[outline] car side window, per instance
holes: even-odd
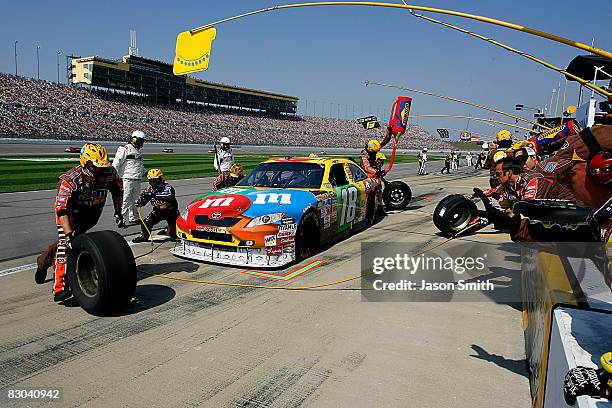
[[[349,184],[349,182],[347,179],[343,163],[337,163],[332,165],[329,175],[329,180],[333,187],[337,187],[342,186]]]
[[[349,164],[349,169],[351,173],[354,182],[358,182],[366,179],[368,177],[367,176],[363,170],[362,170],[357,166],[353,164]]]

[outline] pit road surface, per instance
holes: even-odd
[[[2,195],[2,253],[0,271],[0,305],[0,389],[46,388],[62,388],[63,400],[52,404],[1,400],[1,406],[176,407],[296,407],[529,407],[529,387],[526,375],[520,312],[517,307],[482,294],[479,302],[448,303],[402,302],[374,303],[361,301],[359,279],[317,291],[292,291],[214,286],[162,279],[140,273],[135,303],[116,317],[91,317],[75,304],[59,305],[51,302],[50,284],[36,285],[33,280],[34,255],[51,241],[54,233],[50,205],[54,191]],[[440,199],[450,193],[469,193],[474,186],[487,186],[488,173],[462,169],[451,176],[432,174],[440,163],[430,163],[430,176],[415,177],[415,164],[398,165],[388,178],[408,181],[415,197],[408,210],[386,216],[369,229],[325,249],[311,258],[329,262],[285,284],[239,273],[243,269],[196,263],[169,255],[170,242],[136,261],[140,271],[176,277],[269,285],[312,285],[360,274],[360,242],[390,240],[403,243],[410,254],[442,242],[429,215]],[[512,291],[520,288],[520,257],[509,249],[508,237],[485,228],[480,235],[460,239],[489,251],[502,251],[504,263],[496,266],[496,279]],[[210,179],[174,181],[181,205],[210,187]],[[100,229],[114,229],[111,208],[106,208]],[[147,243],[132,246],[135,256],[147,253],[151,247]],[[137,233],[133,226],[127,233]]]

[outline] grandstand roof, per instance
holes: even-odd
[[[120,60],[115,60],[94,56],[73,58],[70,75],[72,84],[80,84],[136,93],[155,99],[172,99],[262,110],[273,112],[296,113],[298,97],[277,93],[206,81],[184,76],[174,76],[172,72],[172,65],[164,62],[137,56],[125,56]]]

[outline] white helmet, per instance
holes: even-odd
[[[222,137],[219,141],[219,143],[224,144],[230,144],[230,139],[227,137]]]
[[[131,138],[134,138],[146,140],[146,136],[145,133],[139,130],[135,130],[137,131],[133,131],[131,135]]]
[[[422,151],[427,152],[428,150],[427,146],[426,148],[425,146],[422,150]]]
[[[485,150],[488,150],[489,146],[489,144],[487,143],[483,143],[482,147],[484,151]]]

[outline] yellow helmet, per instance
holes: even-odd
[[[376,156],[376,159],[379,160],[386,160],[386,157],[384,153],[380,152],[378,152]]]
[[[498,141],[511,140],[511,132],[506,129],[502,129],[497,133],[497,137],[496,140]]]
[[[164,177],[162,170],[158,168],[152,168],[154,169],[150,169],[147,173],[147,178],[148,180],[155,179],[163,179]]]
[[[374,139],[372,139],[368,141],[367,145],[367,149],[374,152],[379,152],[381,148],[381,144],[378,140]]]
[[[507,151],[499,151],[495,153],[493,157],[493,162],[496,163],[497,163],[509,156],[508,155],[506,152]]]
[[[244,170],[242,165],[236,163],[231,166],[230,170],[229,170],[231,175],[235,177],[243,177],[244,175]]]
[[[318,155],[314,153],[311,153],[307,156],[310,158],[314,158],[318,157]]]
[[[85,167],[86,163],[91,161],[94,166],[102,168],[105,167],[110,167],[111,165],[105,148],[99,144],[93,143],[87,143],[81,148],[80,155],[80,163],[81,167]]]

